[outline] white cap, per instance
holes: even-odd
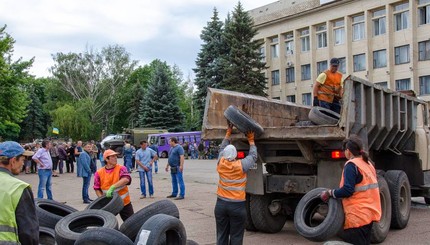
[[[231,145],[226,146],[224,149],[223,154],[224,158],[225,158],[230,161],[234,161],[236,159],[237,155],[237,151],[235,147],[236,146],[234,146],[230,144]]]

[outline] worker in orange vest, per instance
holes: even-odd
[[[247,218],[245,202],[246,200],[246,192],[245,192],[247,176],[247,171],[256,163],[257,157],[257,149],[254,142],[254,132],[248,132],[247,136],[250,147],[249,153],[247,157],[241,160],[237,160],[237,152],[234,146],[230,144],[230,136],[232,132],[233,125],[228,122],[228,128],[224,139],[220,147],[220,151],[218,159],[217,170],[219,174],[219,181],[217,193],[217,200],[214,212],[216,219],[217,241],[217,245],[238,244],[242,244],[245,227],[246,218]]]
[[[337,198],[342,198],[342,202],[345,215],[344,232],[342,239],[346,242],[353,244],[370,244],[371,231],[373,222],[380,221],[382,211],[376,172],[374,166],[369,162],[367,153],[363,151],[363,146],[362,142],[358,136],[354,135],[343,142],[343,149],[348,160],[345,164],[342,175],[339,189],[322,191],[321,198],[326,203],[330,197]]]
[[[117,164],[117,155],[119,154],[112,150],[109,149],[104,152],[103,157],[106,164],[103,168],[101,168],[95,173],[94,180],[94,189],[98,198],[104,194],[109,198],[113,197],[113,192],[117,192],[122,199],[124,204],[124,206],[120,214],[122,220],[124,221],[134,214],[133,207],[131,203],[130,198],[128,187],[131,183],[131,177],[126,167],[121,165]]]
[[[314,98],[313,102],[313,106],[318,106],[329,109],[339,114],[341,107],[340,102],[343,92],[342,88],[343,84],[343,74],[338,71],[339,66],[340,62],[338,58],[332,58],[330,61],[330,68],[319,75],[316,80],[313,87],[313,94]]]

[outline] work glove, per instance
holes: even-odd
[[[319,101],[317,96],[316,95],[313,99],[313,106],[319,106]]]
[[[250,131],[249,132],[248,131],[246,135],[248,140],[248,141],[250,145],[255,145],[254,138],[254,132]]]
[[[233,128],[233,124],[229,121],[227,120],[228,127],[226,133],[225,138],[229,138],[231,135]]]
[[[114,192],[116,187],[113,185],[112,185],[106,193],[106,197],[111,198],[112,198]]]
[[[321,200],[325,202],[328,202],[329,198],[332,196],[331,192],[332,194],[332,190],[324,190],[326,191],[322,191],[320,195]]]

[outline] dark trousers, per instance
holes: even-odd
[[[216,203],[215,210],[217,238],[217,245],[238,245],[243,244],[243,237],[244,235],[246,218],[247,218],[245,201],[241,202],[229,202],[218,198]]]
[[[96,159],[96,158],[92,158],[90,164],[90,169],[93,175],[97,170]]]
[[[133,207],[131,203],[130,203],[125,206],[124,207],[119,214],[120,214],[121,219],[124,221],[128,219],[128,218],[134,214],[134,212]]]
[[[323,101],[319,101],[320,107],[321,107],[332,110],[333,111],[337,113],[340,113],[341,107],[340,103],[339,102],[335,102],[335,101],[332,103],[327,102]]]
[[[60,172],[58,173],[63,174],[64,161],[65,160],[61,159],[59,161],[59,167],[58,165],[59,171]]]
[[[356,228],[352,228],[344,230],[341,237],[344,241],[355,245],[370,245],[371,232],[372,226],[373,223],[370,223],[370,224]]]
[[[51,158],[53,165],[52,169],[53,171],[57,171],[59,160],[59,158],[57,157],[51,157]]]
[[[69,174],[69,172],[73,173],[74,171],[74,163],[72,159],[67,159],[66,162],[66,169]]]

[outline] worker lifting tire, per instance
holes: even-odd
[[[250,131],[254,132],[256,137],[260,136],[264,131],[264,130],[260,124],[253,119],[246,113],[236,107],[237,106],[230,105],[224,112],[224,116],[240,131],[243,133]]]
[[[372,226],[371,235],[371,243],[382,243],[386,238],[388,234],[390,227],[392,216],[391,197],[389,188],[387,182],[383,176],[378,174],[377,178],[378,182],[382,213],[381,214],[381,220],[378,222],[374,222]]]
[[[385,173],[385,178],[387,181],[390,192],[391,197],[392,211],[391,228],[402,229],[406,227],[408,223],[410,215],[411,203],[411,193],[410,184],[406,173],[400,170],[390,170]]]
[[[274,215],[270,212],[269,206],[274,198],[273,195],[266,194],[264,195],[250,195],[250,214],[252,222],[257,230],[262,232],[269,233],[276,233],[282,230],[284,226],[287,219],[287,216],[281,213]]]
[[[314,106],[316,107],[312,107],[310,111],[308,116],[310,121],[317,125],[336,125],[338,122],[340,118],[340,114],[337,113],[329,109],[327,109],[322,107]]]

